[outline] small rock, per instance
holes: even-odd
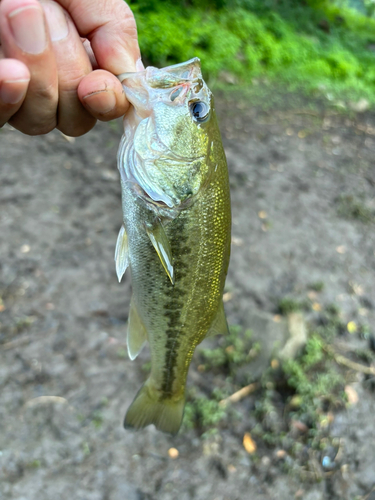
[[[288,326],[289,338],[280,352],[279,357],[284,360],[293,359],[297,355],[301,348],[305,346],[307,341],[307,331],[305,321],[303,316],[300,312],[291,313],[288,317]]]
[[[219,75],[219,78],[226,83],[232,84],[233,85],[237,83],[237,79],[236,76],[229,72],[225,71],[221,71]]]
[[[363,98],[356,102],[351,102],[350,104],[350,108],[354,111],[361,113],[366,111],[370,108],[370,104],[368,100],[364,98]]]
[[[324,495],[323,492],[316,490],[314,492],[314,490],[305,494],[304,499],[305,500],[322,500],[324,499]]]

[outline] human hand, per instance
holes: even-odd
[[[131,10],[123,0],[40,0],[0,0],[0,128],[7,122],[25,134],[36,135],[48,133],[56,127],[66,135],[78,136],[90,131],[97,119],[108,121],[125,114],[129,105],[119,81],[114,75],[142,69],[135,21]]]

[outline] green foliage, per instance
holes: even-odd
[[[220,405],[219,401],[213,393],[213,398],[199,397],[187,402],[185,406],[183,424],[186,429],[197,428],[208,428],[217,425],[227,414],[226,408],[222,405]]]
[[[212,349],[202,349],[198,352],[202,358],[202,368],[206,369],[206,365],[209,369],[214,368],[219,368],[224,369],[227,374],[232,375],[238,367],[252,360],[259,352],[260,347],[258,343],[254,343],[251,339],[252,335],[251,330],[247,330],[243,332],[241,326],[231,326],[229,334],[221,338],[219,342],[219,347]]]
[[[323,404],[329,404],[344,403],[341,397],[343,390],[343,378],[338,372],[336,367],[327,354],[324,348],[325,345],[323,339],[317,334],[313,334],[308,341],[304,353],[299,359],[286,361],[282,367],[286,376],[288,385],[294,390],[293,401],[294,399],[295,413],[298,415],[309,413],[313,422],[318,422],[318,414],[322,412]]]
[[[293,312],[299,311],[304,309],[309,308],[309,303],[305,300],[296,300],[292,298],[287,297],[283,297],[279,302],[277,308],[278,312],[283,315],[287,315]]]
[[[236,325],[230,327],[229,334],[220,338],[218,347],[211,349],[200,349],[198,355],[201,363],[198,367],[199,371],[204,371],[209,370],[211,375],[214,370],[226,376],[226,381],[224,385],[221,389],[215,388],[209,397],[205,396],[197,397],[195,390],[188,392],[183,421],[185,429],[195,428],[204,431],[215,425],[228,416],[229,407],[220,402],[236,390],[233,384],[233,378],[238,368],[250,362],[259,352],[260,347],[258,343],[254,343],[251,339],[252,335],[250,330],[243,331],[240,326]]]
[[[341,195],[338,200],[338,214],[343,217],[349,219],[355,219],[365,223],[375,222],[375,212],[369,208],[358,198],[352,195]]]
[[[155,1],[139,0],[131,3],[137,21],[142,54],[147,63],[158,66],[177,63],[195,56],[200,57],[205,75],[212,79],[221,78],[223,71],[236,77],[239,82],[249,84],[254,77],[266,77],[272,81],[282,82],[292,89],[303,88],[308,91],[350,93],[351,98],[365,97],[371,101],[375,101],[375,66],[374,55],[368,46],[374,42],[375,21],[353,10],[326,0],[312,0],[305,2],[294,0],[227,0]]]
[[[325,286],[323,281],[318,281],[313,283],[312,282],[309,286],[309,290],[310,289],[317,292],[322,292]]]

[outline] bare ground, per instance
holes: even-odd
[[[124,500],[187,500],[292,499],[375,499],[375,395],[369,378],[352,370],[352,379],[358,402],[336,413],[328,431],[342,440],[338,468],[328,473],[316,459],[316,480],[304,482],[278,459],[277,450],[260,446],[255,460],[242,446],[243,434],[252,430],[251,397],[237,404],[243,415],[242,422],[229,422],[212,438],[203,439],[195,430],[185,431],[173,439],[150,428],[135,434],[122,429],[123,415],[145,377],[141,367],[149,359],[146,351],[134,363],[127,359],[125,335],[130,295],[129,275],[118,285],[113,262],[114,245],[121,222],[120,188],[116,165],[116,151],[122,127],[117,123],[99,125],[85,137],[70,142],[58,132],[31,139],[6,126],[0,135],[0,498],[15,500]],[[280,299],[287,295],[304,296],[312,283],[325,283],[316,300],[323,307],[331,302],[340,305],[343,323],[353,321],[371,333],[366,338],[344,332],[335,344],[348,356],[371,343],[375,314],[375,225],[372,216],[375,212],[375,115],[369,113],[356,116],[305,103],[300,109],[283,107],[266,111],[250,105],[242,98],[219,98],[219,109],[231,179],[233,214],[233,235],[232,258],[227,282],[228,300],[226,306],[229,322],[251,328],[249,311],[261,311],[273,317]],[[193,363],[188,385],[199,384],[203,376]],[[171,447],[178,449],[179,457],[173,460],[167,453]]]

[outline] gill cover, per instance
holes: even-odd
[[[133,107],[124,119],[124,134],[118,154],[118,164],[123,182],[132,182],[140,196],[144,196],[146,201],[161,205],[167,209],[178,209],[186,200],[195,196],[203,186],[213,166],[206,159],[211,157],[210,152],[212,141],[210,134],[211,109],[213,105],[211,93],[202,78],[199,59],[195,58],[187,62],[161,69],[150,67],[141,72],[129,74],[122,84],[126,95]]]

